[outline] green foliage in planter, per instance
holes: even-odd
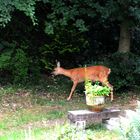
[[[103,86],[99,85],[99,82],[95,82],[94,86],[93,84],[92,86],[92,81],[88,80],[85,80],[85,93],[87,94],[91,94],[93,96],[108,96],[110,93],[110,88],[106,86]]]

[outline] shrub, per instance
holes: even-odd
[[[26,53],[21,49],[17,49],[14,57],[12,60],[13,67],[12,68],[12,72],[14,75],[14,82],[25,82],[27,78],[28,72],[28,64],[29,66],[28,57],[27,58]]]
[[[10,83],[26,83],[29,78],[31,78],[33,81],[34,82],[38,81],[40,74],[40,60],[38,55],[36,58],[34,53],[30,54],[32,50],[29,49],[31,49],[29,45],[28,45],[24,42],[17,46],[16,42],[11,43],[2,41],[4,42],[0,43],[1,50],[0,57],[0,75],[2,80],[0,80],[6,82],[10,81]]]
[[[111,68],[111,72],[109,76],[109,81],[113,86],[115,91],[116,90],[122,90],[131,88],[137,86],[135,85],[139,85],[140,79],[140,57],[132,53],[122,54],[124,53],[119,53],[117,52],[107,57],[107,56],[103,58],[97,59],[96,60],[96,61],[93,60],[87,63],[88,67],[90,65],[104,65],[110,68]]]
[[[126,113],[126,118],[122,117],[121,116],[120,123],[120,127],[118,128],[120,135],[124,138],[122,139],[131,140],[140,140],[140,103],[138,100],[138,106],[136,110],[136,111],[127,110]]]
[[[25,82],[27,78],[28,74],[29,64],[29,58],[25,50],[27,50],[25,49],[29,47],[27,46],[25,46],[21,45],[21,46],[17,48],[16,44],[15,43],[11,43],[5,42],[2,44],[0,45],[3,45],[3,50],[0,56],[0,69],[1,75],[5,75],[2,77],[6,77],[7,74],[11,75],[11,78],[13,82]]]
[[[79,128],[80,129],[76,128],[76,126],[74,125],[66,124],[62,126],[57,126],[53,132],[54,133],[50,132],[46,134],[48,139],[51,140],[55,140],[53,139],[58,140],[92,140],[93,136],[93,131],[89,130],[86,130],[86,131]],[[55,130],[55,134],[54,132]]]
[[[128,54],[116,53],[112,55],[105,63],[111,68],[110,81],[111,82],[115,89],[116,90],[122,89],[128,87],[126,88],[131,87],[132,87],[137,84],[136,73],[138,74],[139,73],[140,65],[139,61],[139,57],[138,57],[135,55],[131,53]]]

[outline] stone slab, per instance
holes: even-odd
[[[75,123],[78,121],[79,121],[94,122],[92,123],[97,122],[103,122],[101,121],[106,120],[114,117],[118,117],[120,113],[120,110],[114,109],[106,109],[101,112],[94,112],[87,110],[80,110],[68,111],[68,120],[69,118],[70,122]]]

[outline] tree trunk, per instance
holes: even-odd
[[[130,52],[130,35],[129,26],[127,21],[125,21],[121,24],[120,29],[120,34],[119,45],[118,52],[122,53],[126,53]]]

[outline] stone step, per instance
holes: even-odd
[[[101,112],[94,112],[87,110],[80,110],[68,111],[68,118],[72,124],[73,123],[80,124],[80,121],[82,125],[84,121],[85,126],[88,122],[88,124],[99,123],[103,122],[110,119],[111,118],[115,118],[119,116],[120,112],[120,110],[114,109],[106,109]]]

